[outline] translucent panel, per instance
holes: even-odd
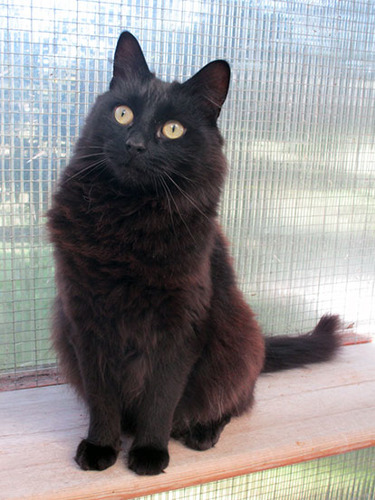
[[[230,95],[220,118],[230,169],[220,216],[231,242],[240,284],[268,334],[309,329],[324,312],[338,313],[356,332],[371,333],[375,331],[374,285],[375,271],[375,67],[375,4],[367,0],[308,1],[292,0],[224,0],[176,2],[172,0],[82,1],[11,0],[0,3],[0,99],[1,103],[0,126],[0,368],[7,381],[23,388],[30,369],[35,384],[47,383],[48,369],[56,365],[49,341],[49,311],[54,289],[51,253],[43,229],[45,213],[56,178],[66,164],[86,114],[96,95],[106,89],[111,73],[113,52],[119,33],[126,27],[139,38],[151,68],[161,77],[169,80],[187,78],[208,61],[223,57],[231,63],[233,74]]]
[[[270,500],[372,500],[375,496],[375,477],[373,473],[375,465],[375,448],[369,448],[364,450],[326,458],[237,477],[183,489],[138,498],[137,500]]]

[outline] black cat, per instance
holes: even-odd
[[[338,347],[337,331],[338,317],[324,316],[313,332],[296,338],[282,337],[264,340],[251,310],[237,287],[227,245],[217,220],[217,209],[226,171],[226,162],[222,152],[223,141],[216,123],[227,94],[230,77],[229,65],[221,59],[210,63],[183,84],[162,82],[150,72],[137,41],[130,33],[124,32],[119,39],[115,54],[113,76],[109,91],[99,97],[89,115],[71,161],[63,173],[48,214],[49,235],[55,249],[57,295],[55,306],[53,338],[65,375],[86,402],[90,417],[89,436],[78,445],[76,460],[82,469],[105,469],[114,463],[119,452],[121,432],[132,433],[135,437],[128,456],[129,467],[139,474],[158,474],[169,465],[168,442],[171,436],[198,450],[208,449],[218,441],[221,432],[232,416],[239,416],[251,407],[255,383],[260,372],[287,368],[329,359]]]

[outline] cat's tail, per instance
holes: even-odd
[[[298,336],[286,336],[266,337],[265,341],[266,351],[265,362],[262,372],[270,372],[300,367],[312,363],[327,361],[333,357],[341,344],[337,332],[340,326],[340,321],[338,316],[330,315],[325,315],[320,320],[312,332]]]

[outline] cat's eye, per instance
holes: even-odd
[[[129,125],[133,122],[134,118],[134,116],[133,112],[129,107],[125,105],[122,105],[117,107],[116,106],[114,114],[116,121],[122,125]]]
[[[161,131],[164,136],[169,139],[178,139],[184,135],[186,131],[185,127],[179,122],[175,120],[172,120],[165,123],[162,128]]]

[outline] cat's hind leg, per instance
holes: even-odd
[[[186,430],[181,432],[172,433],[172,437],[180,440],[188,447],[200,451],[204,451],[213,447],[217,443],[224,428],[231,420],[231,415],[225,415],[218,420],[205,423],[196,423]]]

